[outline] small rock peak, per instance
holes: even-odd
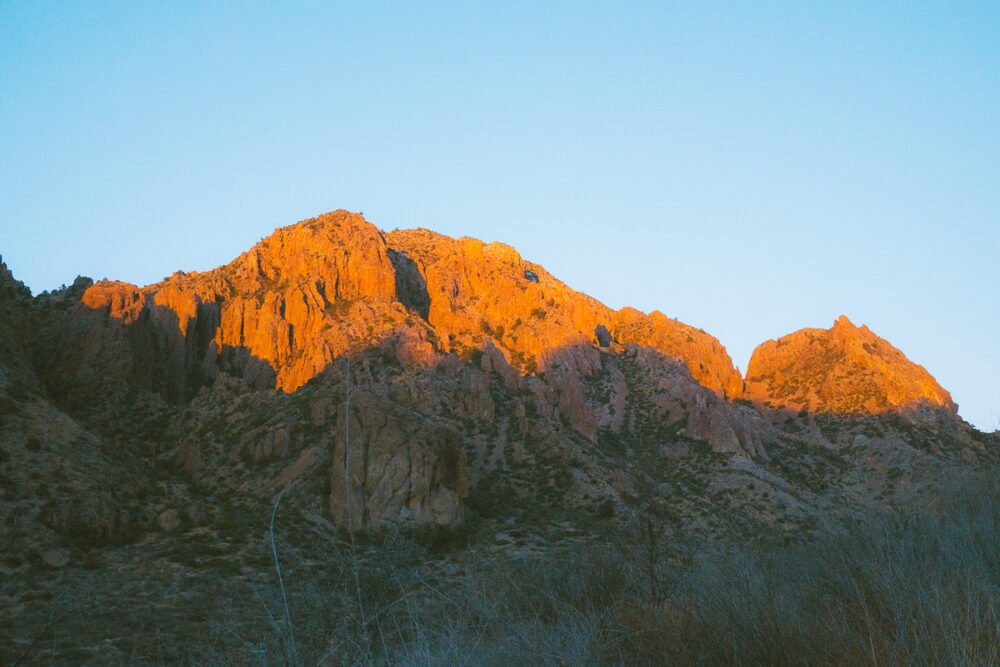
[[[392,298],[395,292],[394,271],[388,256],[384,237],[379,229],[357,214],[342,209],[278,229],[227,265],[208,273],[195,289],[217,290],[212,280],[220,278],[230,285],[218,285],[219,290],[230,288],[240,295],[258,297],[264,293],[275,292],[305,284],[320,284],[331,290],[326,296],[330,299],[354,299],[368,297],[383,301]]]
[[[834,328],[840,328],[853,329],[857,328],[846,315],[842,314],[834,321]]]
[[[288,227],[291,228],[302,226],[311,228],[330,227],[340,226],[344,223],[363,223],[370,224],[360,213],[356,213],[343,209],[338,209],[298,222]]]
[[[642,311],[630,306],[625,306],[618,310],[618,314],[621,319],[634,319],[647,316]]]
[[[145,301],[145,294],[134,284],[118,281],[101,280],[88,287],[82,294],[81,303],[93,310],[107,309],[110,316],[126,323],[130,323],[136,320],[144,307]]]
[[[746,373],[747,383],[746,396],[755,401],[789,409],[846,414],[878,414],[909,409],[923,404],[955,413],[957,409],[950,396],[924,368],[906,358],[904,354],[864,326],[859,328],[842,314],[830,329],[804,329],[781,338],[775,343],[765,343],[753,351]]]
[[[503,243],[495,241],[484,245],[485,252],[501,261],[514,265],[519,265],[522,261],[520,253],[512,247]]]
[[[315,239],[321,238],[334,242],[341,242],[348,245],[357,239],[377,237],[381,239],[383,235],[379,229],[360,214],[341,209],[326,213],[286,226],[277,228],[272,234],[255,245],[254,249],[269,247],[279,250],[285,243],[295,245],[295,240],[308,238]]]
[[[4,262],[2,256],[0,256],[0,297],[6,296],[15,297],[31,297],[30,290],[21,282],[17,280]]]

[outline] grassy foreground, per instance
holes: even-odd
[[[613,542],[555,549],[536,555],[465,556],[466,565],[429,576],[413,565],[427,553],[417,553],[413,542],[397,537],[359,547],[356,569],[347,552],[341,553],[339,574],[320,581],[287,576],[289,611],[287,617],[278,591],[265,601],[268,609],[264,631],[251,637],[220,621],[188,650],[187,659],[196,664],[589,665],[607,664],[832,665],[1000,665],[1000,485],[995,475],[985,475],[915,503],[914,510],[874,516],[793,544],[744,543],[712,548],[688,548],[639,529]]]

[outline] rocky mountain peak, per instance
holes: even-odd
[[[842,314],[829,329],[804,329],[774,341],[765,342],[754,351],[747,369],[746,397],[775,408],[844,414],[876,414],[905,410],[923,405],[955,413],[957,409],[950,396],[923,367],[910,361],[902,352],[864,326],[857,327]]]
[[[352,300],[362,298],[384,300],[393,298],[395,291],[393,269],[387,256],[385,242],[380,231],[360,215],[346,211],[338,210],[279,229],[229,264],[209,273],[210,278],[222,278],[239,294],[248,295],[311,284],[318,286],[328,300]]]
[[[833,327],[836,329],[852,330],[857,328],[846,315],[842,314],[834,321]]]
[[[15,279],[12,273],[4,262],[2,256],[0,256],[0,299],[9,298],[30,297],[30,290],[21,282]]]
[[[632,347],[646,347],[683,364],[692,379],[722,398],[747,398],[776,408],[848,414],[867,414],[902,410],[922,404],[955,412],[951,397],[926,371],[863,325],[857,326],[844,314],[828,329],[806,329],[758,347],[743,378],[717,338],[657,311],[647,314],[628,307],[617,311],[571,288],[503,243],[449,237],[422,228],[384,233],[359,214],[338,210],[279,229],[228,264],[207,272],[179,273],[145,288],[104,280],[87,288],[79,302],[89,310],[102,312],[123,326],[161,330],[161,334],[143,333],[141,346],[164,350],[179,368],[167,375],[209,377],[220,369],[240,375],[251,373],[257,382],[292,393],[344,354],[381,349],[407,367],[432,368],[449,354],[467,361],[486,351],[520,377],[544,372],[558,365],[592,369],[594,361],[573,351],[599,349],[617,355]]]

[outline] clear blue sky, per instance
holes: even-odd
[[[359,210],[382,228],[425,226],[448,234],[506,241],[574,287],[613,305],[658,309],[719,336],[742,368],[755,344],[805,326],[829,326],[840,312],[871,327],[933,373],[955,396],[965,417],[984,429],[1000,424],[1000,3],[606,3],[278,3],[28,2],[0,0],[0,253],[36,293],[69,282],[78,274],[150,283],[178,269],[206,269],[227,261],[277,227],[336,208]]]

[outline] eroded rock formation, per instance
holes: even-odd
[[[448,425],[429,420],[370,394],[359,393],[345,419],[346,404],[338,416],[337,445],[333,453],[330,482],[330,510],[336,522],[353,530],[390,523],[403,524],[410,523],[458,526],[464,518],[463,501],[469,490],[465,471],[466,461],[461,447],[462,433]]]

